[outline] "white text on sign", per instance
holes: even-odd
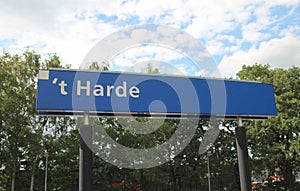
[[[116,85],[108,85],[104,86],[100,84],[95,84],[92,88],[91,86],[91,82],[87,80],[88,81],[82,82],[81,80],[77,80],[76,86],[76,90],[75,91],[77,96],[81,96],[83,95],[88,96],[92,95],[98,97],[102,97],[104,96],[109,97],[113,95],[113,94],[120,98],[129,96],[133,98],[139,98],[140,91],[138,87],[134,86],[130,87],[127,87],[127,82],[125,81],[120,85],[114,86]],[[60,93],[63,95],[68,95],[66,88],[68,85],[63,79],[58,85],[60,88]],[[52,82],[54,84],[56,84],[58,79],[54,78]]]

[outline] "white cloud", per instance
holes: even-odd
[[[184,56],[182,55],[181,55],[177,52],[175,52],[167,48],[148,45],[149,46],[141,46],[132,48],[125,51],[118,55],[114,58],[113,59],[114,64],[120,67],[130,67],[137,63],[144,62],[148,60],[155,61],[159,61],[167,63],[173,60],[179,59]]]
[[[222,72],[223,76],[230,77],[235,77],[235,74],[240,70],[241,70],[243,65],[252,65],[256,63],[263,64],[268,64],[274,68],[288,68],[292,66],[300,66],[300,38],[295,36],[290,34],[282,38],[271,39],[271,40],[260,43],[258,49],[253,46],[250,50],[246,51],[240,50],[236,52],[232,55],[223,57],[218,67],[221,72]]]
[[[173,26],[177,28],[184,25],[184,30],[201,40],[208,48],[210,52],[216,55],[232,55],[224,57],[221,63],[224,71],[231,70],[231,65],[225,64],[241,57],[241,62],[247,61],[248,56],[262,58],[262,53],[258,51],[265,51],[268,45],[271,48],[278,47],[276,39],[271,39],[271,35],[263,30],[270,27],[270,24],[283,21],[283,18],[275,17],[271,13],[270,8],[279,5],[290,7],[294,7],[300,4],[300,0],[275,0],[271,1],[261,0],[247,1],[249,0],[241,0],[234,2],[227,0],[214,0],[208,1],[188,0],[190,1],[180,0],[152,1],[144,0],[115,1],[97,0],[70,0],[62,1],[54,0],[50,1],[30,0],[25,1],[11,0],[9,1],[0,1],[0,40],[13,39],[12,43],[7,47],[2,47],[11,50],[22,49],[27,46],[32,47],[40,53],[57,53],[65,63],[72,64],[74,68],[78,67],[81,61],[93,44],[126,25],[141,24],[152,22],[156,24],[167,25]],[[282,38],[277,39],[281,43],[292,38],[298,38],[294,35],[299,31],[299,26],[290,27],[288,32],[284,30],[274,27],[274,32],[278,33]],[[272,65],[277,65],[272,63],[279,59],[277,55],[266,52],[263,53],[268,55],[269,60],[261,60]],[[249,42],[260,45],[249,50],[241,50],[241,44],[244,42]],[[111,16],[116,16],[116,20],[108,22],[99,18],[99,14]],[[157,54],[156,59],[160,59],[169,60],[169,55]],[[236,35],[236,29],[240,29],[241,36]],[[229,45],[219,41],[227,41],[231,44]],[[135,22],[131,22],[131,18],[135,18]],[[284,55],[292,51],[284,51]],[[123,22],[121,27],[118,22]],[[276,45],[270,45],[271,41]],[[287,48],[293,45],[285,45]]]
[[[254,42],[258,42],[258,41],[268,37],[270,35],[260,32],[260,31],[262,28],[262,26],[255,22],[253,22],[243,26],[242,28],[243,32],[242,31],[243,41]]]
[[[237,24],[244,22],[248,20],[250,16],[249,12],[246,9],[250,1],[238,1],[234,3],[227,1],[218,1],[204,1],[192,4],[193,8],[198,14],[196,14],[192,24],[187,27],[186,31],[199,38],[202,37],[211,38],[217,34],[225,31],[229,31],[236,27]]]
[[[24,47],[29,47],[33,48],[41,54],[53,53],[57,53],[65,64],[72,64],[74,68],[77,68],[85,55],[97,39],[101,39],[115,30],[112,24],[100,22],[98,21],[94,12],[95,6],[91,6],[88,2],[83,6],[79,6],[80,2],[78,1],[72,1],[72,4],[67,1],[60,2],[56,1],[39,1],[35,0],[27,1],[4,1],[0,1],[0,17],[6,22],[0,22],[0,39],[15,39],[15,44],[5,48],[12,50],[15,52],[22,51]],[[88,8],[94,8],[89,12],[84,12]],[[81,14],[82,18],[76,18],[77,14]],[[78,4],[77,11],[75,8]]]

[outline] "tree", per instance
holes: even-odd
[[[30,130],[31,117],[33,116],[35,111],[32,96],[35,92],[35,82],[40,62],[40,56],[27,50],[22,55],[11,55],[5,51],[0,59],[1,77],[1,96],[0,101],[1,119],[1,133],[3,136],[3,145],[2,149],[5,151],[4,156],[5,166],[11,175],[11,190],[15,190],[15,181],[20,163],[20,159],[23,158],[23,155],[28,143],[26,138],[29,134]]]
[[[272,69],[267,65],[257,64],[253,66],[243,66],[242,70],[237,74],[240,79],[245,80],[251,80],[260,81],[264,83],[270,83],[274,85],[274,89],[278,113],[278,116],[269,118],[268,120],[262,121],[249,122],[247,130],[252,157],[253,170],[261,174],[261,170],[266,170],[271,176],[275,172],[282,174],[285,179],[286,184],[285,187],[290,190],[294,190],[295,176],[298,171],[299,174],[300,166],[300,112],[300,67],[294,67],[287,69],[275,68],[277,69]]]
[[[35,181],[35,175],[39,174],[39,170],[43,156],[47,139],[44,136],[46,126],[52,125],[50,118],[38,116],[35,110],[35,98],[37,75],[40,68],[44,69],[53,68],[61,68],[62,66],[58,58],[55,54],[49,55],[49,59],[42,60],[41,56],[30,50],[26,50],[22,53],[13,55],[5,51],[0,56],[0,137],[1,146],[0,151],[1,170],[1,177],[0,181],[5,181],[10,180],[10,186],[11,190],[20,189],[20,187],[26,188],[30,184],[30,190],[34,190],[34,182],[43,182],[42,179]],[[59,126],[62,128],[69,124],[69,119],[62,120],[53,120],[59,122]],[[30,175],[28,180],[22,179],[23,174]],[[62,131],[66,132],[70,129],[66,128]]]

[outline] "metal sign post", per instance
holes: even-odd
[[[92,128],[89,124],[88,118],[88,114],[86,111],[84,114],[84,122],[82,126],[80,128],[80,139],[79,168],[79,191],[87,191],[92,190],[92,152],[89,146],[93,145],[92,144]],[[90,137],[90,139],[83,139],[84,136],[85,138]]]
[[[238,124],[236,128],[235,127],[236,136],[236,140],[238,159],[239,170],[240,180],[240,185],[241,191],[250,191],[251,189],[251,178],[249,165],[248,152],[247,146],[246,131],[245,127],[243,127],[242,123],[242,119],[241,117],[237,117]]]

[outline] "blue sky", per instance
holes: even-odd
[[[61,1],[55,0],[51,1],[33,0],[12,0],[8,1],[2,0],[0,4],[0,48],[8,50],[13,53],[21,52],[26,47],[32,48],[44,56],[50,53],[57,53],[65,64],[71,64],[73,68],[78,68],[85,55],[97,42],[112,33],[130,26],[141,24],[153,24],[171,26],[185,31],[201,42],[211,54],[223,76],[232,77],[241,69],[242,65],[251,65],[255,63],[268,64],[274,67],[288,68],[294,65],[300,67],[300,0],[275,0],[271,1],[263,0],[241,0],[237,1],[221,0],[200,1],[196,0],[167,0],[163,1],[129,0],[116,1],[92,0],[71,0]],[[168,57],[176,56],[172,52],[164,50],[158,51],[152,47],[148,50],[132,50],[128,54],[124,53],[118,57],[113,69],[120,70],[126,70],[136,61],[142,62],[148,59],[154,59],[168,62]],[[188,72],[183,59],[179,59],[183,61],[177,68],[184,73]],[[132,55],[138,56],[135,59]]]

